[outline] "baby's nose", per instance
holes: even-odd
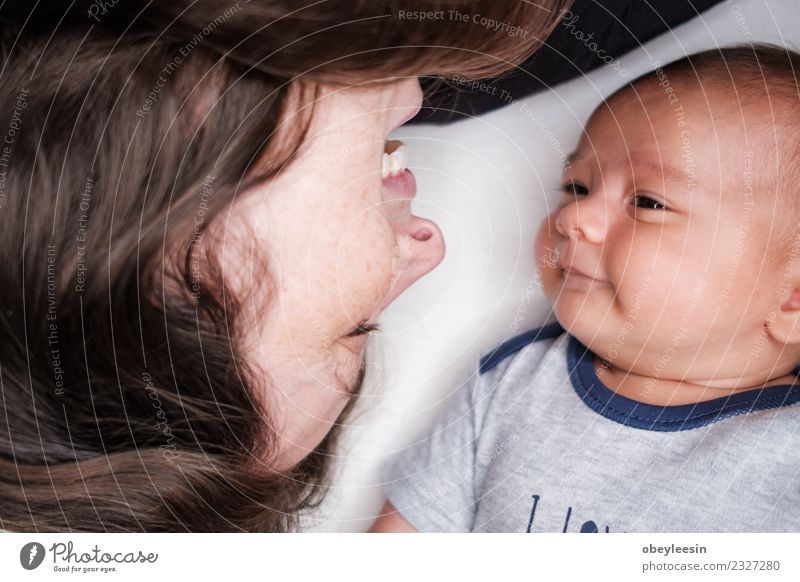
[[[564,237],[572,239],[584,238],[587,242],[599,243],[604,240],[608,226],[608,212],[605,199],[598,195],[589,195],[566,204],[558,213],[555,222],[556,231]]]

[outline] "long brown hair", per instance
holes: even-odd
[[[302,144],[316,81],[361,82],[424,74],[484,77],[501,73],[531,54],[548,34],[571,1],[390,2],[333,0],[300,7],[292,1],[97,2],[75,1],[68,10],[54,2],[31,13],[26,2],[7,1],[0,10],[2,64],[0,78],[0,330],[0,528],[17,531],[285,531],[295,527],[298,512],[319,502],[335,438],[335,430],[292,471],[272,471],[276,434],[261,395],[267,389],[238,354],[243,330],[236,324],[241,302],[223,282],[211,228],[240,192],[275,175]],[[459,19],[422,19],[418,13],[443,10],[468,15]],[[289,128],[279,129],[281,120],[303,110]],[[508,35],[511,25],[526,33]],[[499,31],[489,21],[508,24]]]

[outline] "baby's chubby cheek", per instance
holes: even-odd
[[[558,293],[558,286],[561,275],[557,263],[559,256],[559,237],[554,225],[554,215],[550,215],[542,221],[535,237],[534,244],[534,257],[536,264],[535,276],[542,286],[543,292],[552,305]]]

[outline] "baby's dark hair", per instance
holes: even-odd
[[[798,90],[798,75],[800,75],[800,53],[790,48],[764,43],[752,43],[723,48],[713,49],[694,54],[673,62],[656,71],[641,76],[630,83],[635,85],[662,72],[669,78],[691,78],[703,83],[724,84],[732,85],[742,98],[767,93],[771,96],[787,98],[797,103],[800,98]]]

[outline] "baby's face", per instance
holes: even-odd
[[[759,112],[740,112],[737,105],[709,109],[708,103],[730,102],[730,96],[708,94],[688,86],[675,86],[672,101],[662,86],[652,83],[619,95],[594,113],[563,174],[563,192],[557,206],[541,226],[536,239],[536,253],[543,289],[562,325],[598,355],[618,367],[641,374],[666,378],[712,378],[722,370],[728,373],[744,366],[748,358],[759,358],[758,338],[763,339],[762,324],[786,297],[780,295],[785,260],[771,260],[777,247],[789,229],[775,189],[775,164],[770,120]]]

